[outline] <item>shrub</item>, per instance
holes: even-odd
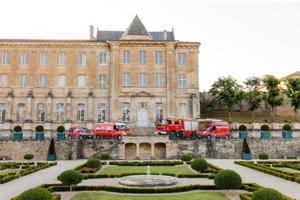
[[[96,158],[90,158],[87,162],[87,166],[90,168],[98,168],[101,164],[100,160]]]
[[[239,174],[232,170],[222,170],[215,176],[214,181],[215,184],[218,188],[223,189],[237,189],[241,188],[242,184],[242,182],[241,178]]]
[[[244,125],[240,125],[239,127],[239,131],[247,131],[247,127]]]
[[[21,200],[51,200],[52,196],[50,192],[46,189],[37,187],[37,188],[30,189],[24,192],[20,195],[18,199]]]
[[[259,159],[263,160],[267,160],[269,157],[267,153],[265,152],[261,152],[260,154],[259,152],[259,157],[258,155]]]
[[[48,151],[48,155],[56,155],[55,150],[55,148],[54,139],[52,138],[50,143]]]
[[[57,132],[64,132],[65,130],[64,126],[58,126],[57,128]]]
[[[266,125],[262,125],[261,127],[261,131],[270,131],[270,130],[269,126],[265,124]]]
[[[21,126],[16,126],[15,128],[14,126],[14,131],[17,132],[21,132],[22,130]]]
[[[187,162],[192,160],[192,154],[190,153],[185,153],[187,154],[182,154],[181,156],[181,160]]]
[[[37,131],[35,132],[43,132],[44,130],[43,126],[39,125],[40,126],[37,126],[35,130]]]
[[[63,172],[59,175],[59,179],[63,184],[68,185],[77,184],[81,182],[83,178],[82,174],[75,170],[67,170]]]
[[[286,131],[291,131],[292,129],[290,125],[289,124],[285,124],[283,127],[283,130]]]
[[[248,154],[252,153],[251,152],[246,139],[244,137],[243,142],[242,153]]]
[[[253,191],[252,200],[283,200],[283,197],[281,193],[273,189],[267,188],[262,188],[260,189],[259,189],[254,192]]]
[[[202,158],[198,158],[194,159],[191,163],[191,166],[194,170],[202,172],[205,172],[207,170],[208,166],[208,164],[206,160]]]
[[[24,159],[29,160],[33,159],[34,157],[34,155],[32,154],[25,154],[24,157]]]
[[[104,152],[100,154],[100,159],[103,160],[109,160],[110,158],[110,154],[108,152]]]

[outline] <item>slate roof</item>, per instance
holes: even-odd
[[[137,15],[135,17],[129,26],[126,31],[102,31],[104,30],[97,31],[97,35],[96,39],[100,41],[111,40],[120,40],[121,37],[125,35],[147,35],[151,37],[153,41],[154,40],[164,40],[164,31],[152,32],[148,32],[147,30]],[[174,41],[175,39],[174,32],[172,31],[167,31],[167,40],[170,41]]]

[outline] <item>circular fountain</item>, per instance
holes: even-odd
[[[177,183],[177,179],[173,177],[169,176],[161,175],[151,175],[150,166],[147,166],[147,175],[137,175],[127,176],[120,179],[119,182],[121,185],[139,187],[150,187],[167,186],[176,185]]]

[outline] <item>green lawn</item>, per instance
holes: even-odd
[[[216,192],[193,192],[177,194],[157,195],[140,195],[118,194],[112,194],[100,192],[83,192],[76,195],[71,199],[74,200],[142,200],[140,199],[147,200],[231,200],[224,195],[224,194]]]
[[[244,111],[242,112],[231,112],[231,121],[238,122],[250,122],[252,121],[252,117],[251,112],[248,112]],[[205,111],[207,112],[203,112],[201,118],[214,118],[223,119],[227,121],[228,121],[228,112],[224,111]],[[255,113],[254,122],[262,122],[266,121],[271,122],[272,120],[270,113]],[[287,122],[291,121],[291,122],[295,121],[299,122],[299,118],[298,117],[296,121],[294,116],[277,116],[277,114],[274,118],[274,121],[277,122]]]
[[[145,166],[108,166],[99,173],[101,174],[105,174],[114,175],[126,173],[145,173],[146,175],[147,167]],[[151,173],[174,173],[178,175],[179,174],[194,174],[188,167],[184,166],[151,166],[150,169]]]

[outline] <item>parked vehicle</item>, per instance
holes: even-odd
[[[87,128],[86,128],[79,126],[74,126],[70,128],[68,132],[68,137],[72,139],[78,138],[79,139],[92,139],[94,138],[94,134],[93,131]]]
[[[123,136],[130,134],[130,129],[123,123],[115,123],[105,122],[103,123],[97,123],[95,126],[94,130],[94,134],[96,138],[100,138],[111,139],[111,138],[121,140]]]
[[[212,119],[207,119],[205,120],[200,120],[199,123],[199,129],[197,132],[197,136],[202,138],[204,137],[209,138],[213,137],[218,138],[227,138],[231,136],[230,126],[228,122],[220,120]]]

